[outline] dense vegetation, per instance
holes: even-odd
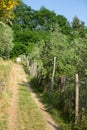
[[[40,10],[34,10],[29,6],[28,6],[23,3],[20,3],[14,10],[14,14],[15,18],[11,20],[11,25],[10,22],[6,22],[6,24],[4,27],[2,23],[0,25],[0,33],[2,30],[3,34],[3,38],[1,35],[0,38],[0,56],[4,58],[15,58],[20,55],[24,55],[23,54],[27,56],[29,60],[29,72],[31,75],[33,84],[37,80],[38,88],[42,93],[43,91],[46,98],[47,98],[48,102],[51,107],[50,111],[56,109],[54,110],[59,111],[60,114],[66,122],[71,123],[73,124],[75,120],[75,74],[77,73],[79,74],[80,82],[79,81],[80,87],[80,106],[79,111],[80,115],[78,124],[82,125],[81,126],[76,128],[71,128],[74,129],[80,130],[85,129],[83,130],[87,129],[87,121],[86,116],[87,112],[86,107],[87,109],[87,83],[86,85],[87,77],[87,67],[86,69],[87,63],[87,28],[82,20],[81,22],[78,17],[74,16],[72,23],[68,23],[70,22],[64,16],[60,15],[56,15],[55,12],[49,10],[44,7],[41,7]],[[54,57],[56,57],[55,65],[55,69],[54,78],[53,75]],[[7,37],[7,39],[4,38]],[[14,41],[13,39],[14,36]],[[14,42],[14,47],[13,45]],[[53,77],[54,79],[51,78]]]

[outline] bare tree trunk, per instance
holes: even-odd
[[[54,81],[55,73],[56,61],[56,57],[54,57],[54,61],[53,70],[51,82],[51,93],[52,95],[54,85]]]
[[[79,81],[78,74],[76,74],[76,102],[75,115],[75,124],[77,124],[79,119]]]

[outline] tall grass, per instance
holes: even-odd
[[[7,87],[9,79],[9,74],[11,69],[11,65],[12,65],[10,61],[5,61],[1,59],[0,60],[0,90],[4,90],[5,88],[6,87]]]
[[[9,94],[7,90],[8,90],[8,85],[9,77],[11,69],[11,62],[9,61],[5,61],[1,59],[0,60],[0,130],[7,130],[7,122],[8,124],[7,119],[8,117],[7,112],[8,102]]]

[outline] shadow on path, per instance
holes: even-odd
[[[47,122],[47,123],[49,126],[49,128],[51,128],[53,130],[53,129],[56,130],[62,130],[53,122],[55,121],[51,121],[53,120],[47,115],[49,114],[45,114],[48,113],[46,106],[40,102],[40,99],[36,96],[38,95],[34,94],[33,98],[35,99],[33,100],[37,100],[36,103],[37,105],[39,102],[39,107],[41,111],[41,113],[42,113],[45,115],[43,116]],[[29,86],[29,82],[25,81],[22,82],[18,84],[20,85],[28,88],[31,93],[34,93],[33,91]],[[46,112],[44,113],[42,112]],[[45,118],[45,117],[46,117],[47,118]],[[50,130],[51,129],[49,129],[49,130]]]
[[[48,122],[51,126],[55,128],[55,130],[60,130],[60,128],[59,128],[55,125],[49,121]]]

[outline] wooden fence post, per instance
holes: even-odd
[[[77,124],[79,119],[79,81],[78,74],[76,74],[76,95],[75,106],[76,104],[75,109],[75,124]]]
[[[28,69],[29,67],[29,55],[27,53],[26,58],[26,63]]]
[[[54,59],[53,70],[51,82],[51,94],[53,92],[54,80],[55,73],[56,61],[56,57],[54,57]]]

